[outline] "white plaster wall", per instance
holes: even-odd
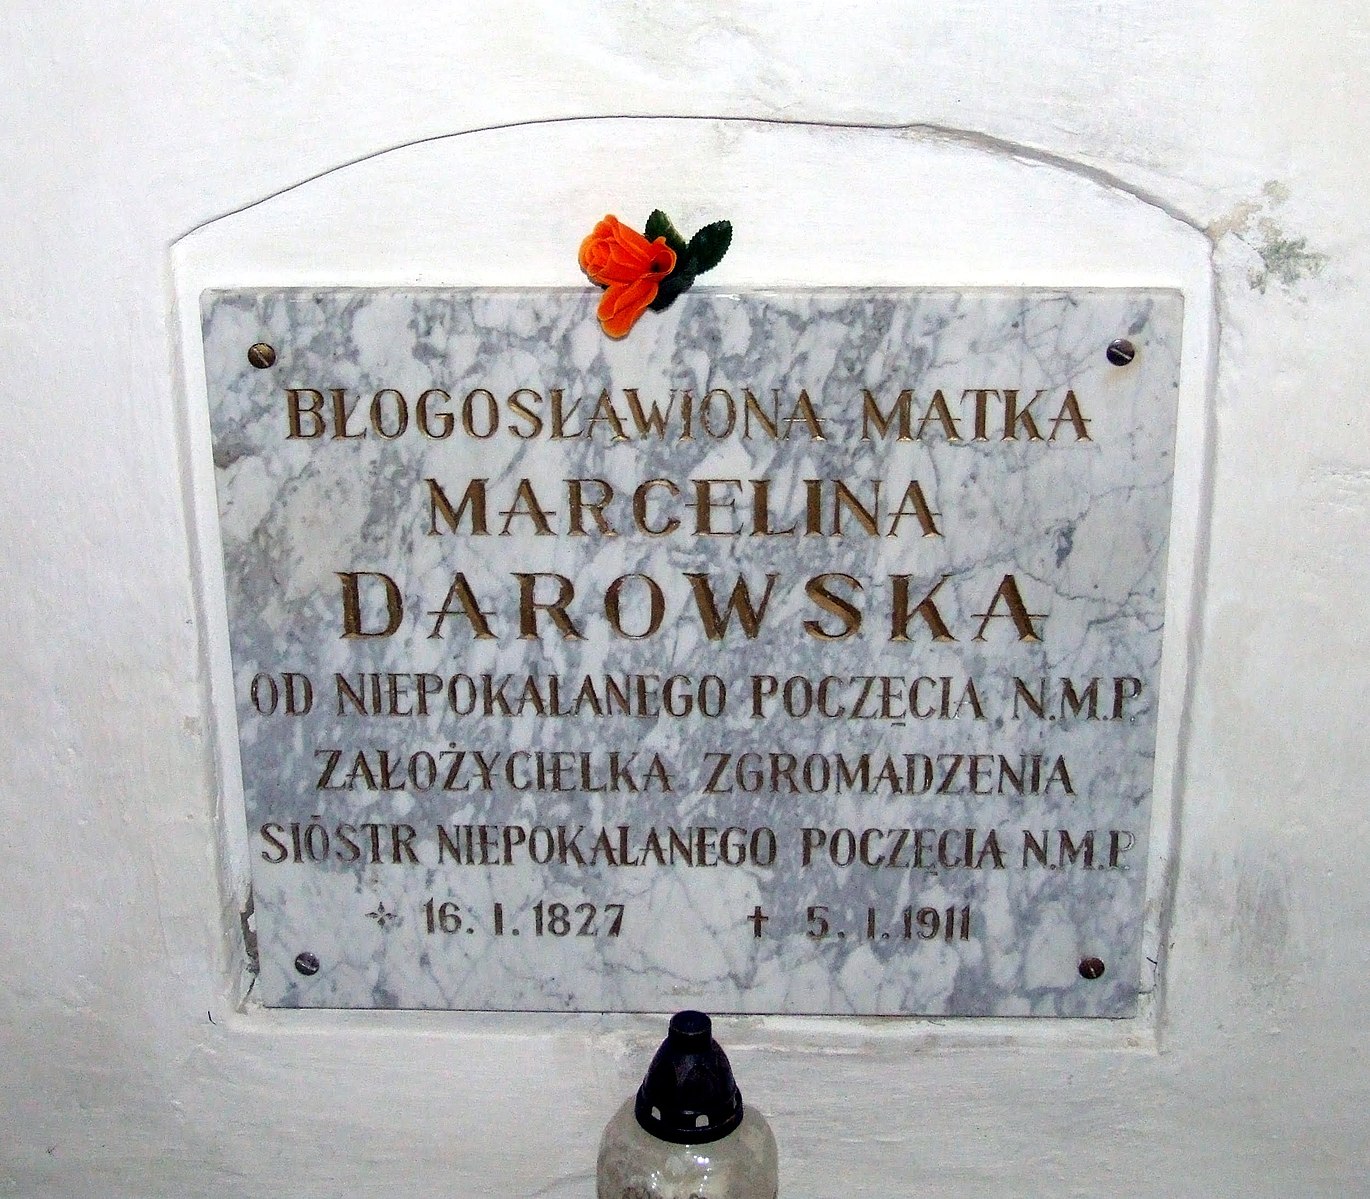
[[[1369,1136],[1367,802],[1365,595],[1370,420],[1359,387],[1370,306],[1365,209],[1370,14],[1363,5],[1212,0],[997,5],[488,3],[462,11],[266,0],[183,4],[11,6],[0,46],[0,461],[0,626],[11,631],[0,667],[5,752],[0,755],[0,1061],[0,1191],[39,1196],[587,1195],[599,1126],[639,1074],[657,1030],[651,1022],[579,1017],[297,1015],[236,1009],[231,779],[220,780],[211,685],[219,654],[193,395],[183,384],[177,285],[226,266],[217,219],[356,159],[461,131],[576,117],[683,115],[912,129],[911,134],[813,132],[892,168],[951,133],[960,153],[1025,164],[1020,176],[1118,200],[1121,228],[1154,231],[1157,256],[1137,268],[1206,300],[1211,255],[1217,336],[1188,367],[1190,458],[1182,494],[1181,670],[1167,695],[1178,820],[1160,996],[1144,1020],[1116,1028],[729,1022],[735,1068],[781,1138],[786,1196],[1364,1194]],[[617,153],[593,137],[584,148],[604,190],[555,198],[595,209],[673,202],[653,186],[654,155]],[[1119,273],[1130,254],[1084,225],[1072,269]],[[1028,192],[990,196],[1007,229],[1052,226]],[[806,243],[796,282],[839,282],[849,257]],[[492,162],[525,190],[537,191],[548,155],[516,154]],[[383,248],[360,240],[340,271],[382,270]],[[359,169],[318,181],[336,217]],[[767,192],[729,177],[720,194],[761,211]],[[541,252],[516,237],[511,265],[534,271]],[[1048,265],[1005,244],[1004,264],[1031,273]],[[243,265],[282,266],[269,244],[247,247]],[[696,151],[707,166],[729,163],[723,136]],[[805,215],[791,196],[776,219]],[[869,206],[891,220],[875,184]]]

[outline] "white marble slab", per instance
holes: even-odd
[[[1178,293],[1142,290],[802,291],[729,295],[698,288],[615,343],[598,330],[594,291],[246,290],[205,294],[204,331],[260,964],[254,997],[277,1006],[976,1015],[1129,1016],[1137,1003],[1182,316]],[[742,579],[758,619],[709,630],[708,595],[721,607]],[[519,603],[523,587],[541,604],[567,593],[563,619]],[[1119,337],[1134,343],[1135,361],[1115,366],[1105,351]],[[274,346],[274,366],[249,365],[249,346]]]

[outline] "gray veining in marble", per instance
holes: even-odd
[[[273,290],[206,293],[203,321],[260,964],[255,997],[273,1006],[973,1015],[1129,1016],[1137,1004],[1182,317],[1177,293],[1141,290],[826,290],[730,295],[699,288],[615,343],[595,323],[596,291]],[[722,608],[741,579],[757,612],[753,637],[738,614],[708,637],[708,601]],[[1104,348],[1124,336],[1138,348],[1130,366],[1110,365]],[[276,365],[256,370],[245,353],[258,340],[276,347]],[[356,590],[352,635],[344,636],[350,575]],[[1081,977],[1084,958],[1103,961],[1103,978]]]

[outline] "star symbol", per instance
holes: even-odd
[[[375,920],[381,929],[385,929],[389,923],[400,919],[398,911],[387,909],[383,901],[379,901],[375,910],[367,913],[368,917]]]

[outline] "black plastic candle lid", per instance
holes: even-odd
[[[719,1140],[735,1130],[743,1119],[743,1102],[725,1052],[712,1038],[710,1017],[699,1011],[681,1011],[671,1018],[668,1034],[653,1059],[636,1097],[635,1116],[641,1127],[656,1138],[676,1144],[699,1144]]]

